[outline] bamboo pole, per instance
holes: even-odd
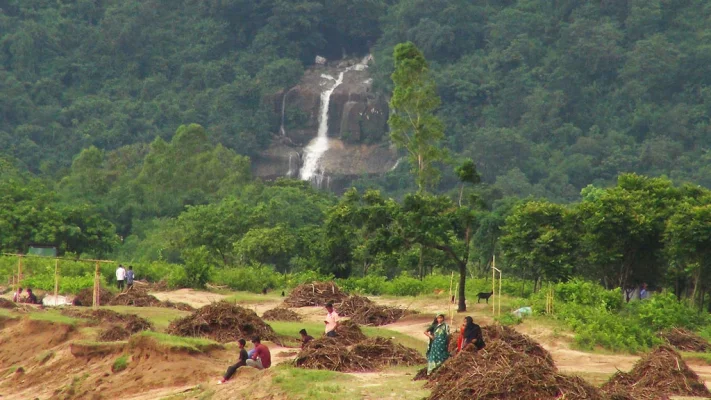
[[[498,303],[498,315],[500,318],[501,314],[501,303],[502,275],[501,271],[499,269],[499,284]]]
[[[20,286],[21,282],[22,270],[22,259],[23,255],[18,255],[18,265],[17,282],[17,286],[16,291]]]
[[[95,277],[94,282],[93,305],[93,309],[98,309],[100,301],[100,278],[99,280],[100,272],[100,262],[97,260],[95,264]]]
[[[54,300],[55,304],[53,305],[57,306],[58,304],[58,292],[59,276],[58,271],[59,261],[57,258],[55,261],[55,277],[54,296]]]
[[[453,286],[454,272],[452,272],[450,281],[449,296],[447,300],[448,304],[448,314],[450,314],[450,325],[452,325],[453,321],[452,302],[451,304],[452,290]]]
[[[495,292],[495,275],[496,271],[495,262],[495,255],[493,255],[492,268],[492,294],[496,293]],[[494,296],[494,298],[492,302],[492,317],[495,316],[495,307],[496,297],[498,296]]]

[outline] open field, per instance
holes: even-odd
[[[124,314],[134,314],[151,322],[157,332],[137,332],[127,340],[115,342],[97,342],[98,332],[106,326],[86,319],[68,316],[57,310],[25,309],[21,311],[0,310],[0,396],[4,399],[69,399],[73,398],[178,399],[229,399],[242,398],[288,400],[305,399],[424,399],[430,394],[421,381],[411,380],[420,367],[395,367],[368,373],[344,373],[300,369],[291,366],[296,351],[298,332],[302,327],[318,338],[323,329],[323,309],[319,307],[292,308],[303,318],[302,322],[268,322],[277,334],[284,339],[284,347],[269,343],[276,366],[266,371],[240,369],[235,377],[225,385],[216,385],[217,380],[236,356],[236,343],[219,344],[210,340],[178,337],[164,333],[172,320],[189,315],[186,311],[149,307],[112,306],[102,308]],[[533,338],[549,351],[561,372],[579,376],[595,385],[600,385],[618,370],[627,371],[640,356],[602,351],[585,352],[575,349],[572,333],[551,319],[533,317],[516,326],[516,330]],[[420,311],[394,323],[380,327],[362,327],[365,335],[386,337],[424,354],[427,342],[423,332],[435,312],[448,311],[445,297],[432,295],[412,298],[370,297],[378,303]],[[191,290],[155,293],[160,299],[188,303],[196,308],[224,299],[261,313],[282,304],[282,297],[275,292],[265,296],[247,293],[214,293]],[[690,367],[707,382],[711,381],[711,355],[695,353],[682,353]],[[490,305],[473,303],[468,313],[453,313],[455,322],[470,314],[482,326],[493,323]]]

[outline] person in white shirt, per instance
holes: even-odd
[[[332,302],[328,302],[325,307],[328,312],[325,322],[325,336],[330,337],[337,337],[336,331],[337,326],[338,328],[338,322],[339,318],[338,313],[334,310]]]
[[[119,264],[118,269],[117,267],[116,273],[117,285],[119,290],[123,290],[124,288],[124,283],[126,275],[126,271],[123,266]]]

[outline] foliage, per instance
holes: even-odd
[[[116,373],[122,371],[126,369],[128,365],[128,354],[124,354],[115,359],[112,365],[112,372]]]

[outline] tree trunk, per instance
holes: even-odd
[[[420,280],[422,280],[424,276],[423,265],[423,260],[424,246],[420,246],[419,263],[418,261],[419,276]]]
[[[465,312],[466,310],[465,288],[466,280],[467,267],[466,263],[459,262],[459,266],[460,274],[458,296],[459,296],[458,305],[458,312]]]
[[[463,182],[460,186],[460,187],[459,197],[458,202],[460,208],[462,205],[462,201],[464,185]]]

